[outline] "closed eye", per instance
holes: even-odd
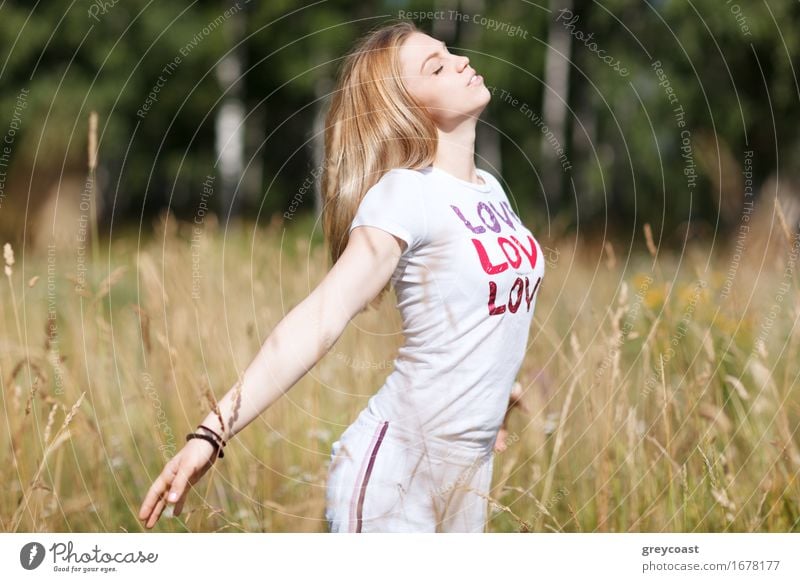
[[[441,66],[432,74],[438,75],[441,71],[443,68],[443,66]]]

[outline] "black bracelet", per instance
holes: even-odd
[[[226,447],[226,443],[218,433],[206,426],[201,424],[197,427],[204,429],[214,435],[218,440],[222,447]]]
[[[218,454],[218,458],[223,458],[224,454],[218,442],[212,437],[208,435],[197,433],[191,433],[186,435],[187,442],[192,439],[197,438],[203,439],[210,443]]]

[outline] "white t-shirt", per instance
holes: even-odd
[[[460,179],[443,170],[430,166],[422,170],[392,168],[365,194],[349,230],[365,225],[381,228],[408,243],[392,276],[403,327],[405,341],[383,386],[370,399],[366,408],[373,415],[390,421],[396,431],[400,430],[420,440],[431,438],[437,443],[490,453],[508,404],[511,389],[526,352],[529,329],[544,271],[542,248],[512,209],[506,194],[495,176],[479,168],[477,172],[485,184],[477,184]]]

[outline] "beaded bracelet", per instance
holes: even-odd
[[[223,458],[224,454],[219,444],[214,438],[210,436],[205,434],[195,433],[191,433],[186,435],[187,442],[192,439],[197,438],[203,439],[210,443],[218,454],[218,458]]]

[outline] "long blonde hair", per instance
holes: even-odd
[[[402,82],[398,48],[411,33],[419,31],[411,21],[400,21],[373,29],[360,39],[344,58],[337,83],[325,121],[324,154],[321,182],[323,229],[333,264],[339,259],[349,239],[349,227],[364,195],[386,172],[394,168],[423,168],[433,163],[437,146],[436,125],[426,111],[411,95]],[[387,284],[374,301],[379,301],[391,284]]]

